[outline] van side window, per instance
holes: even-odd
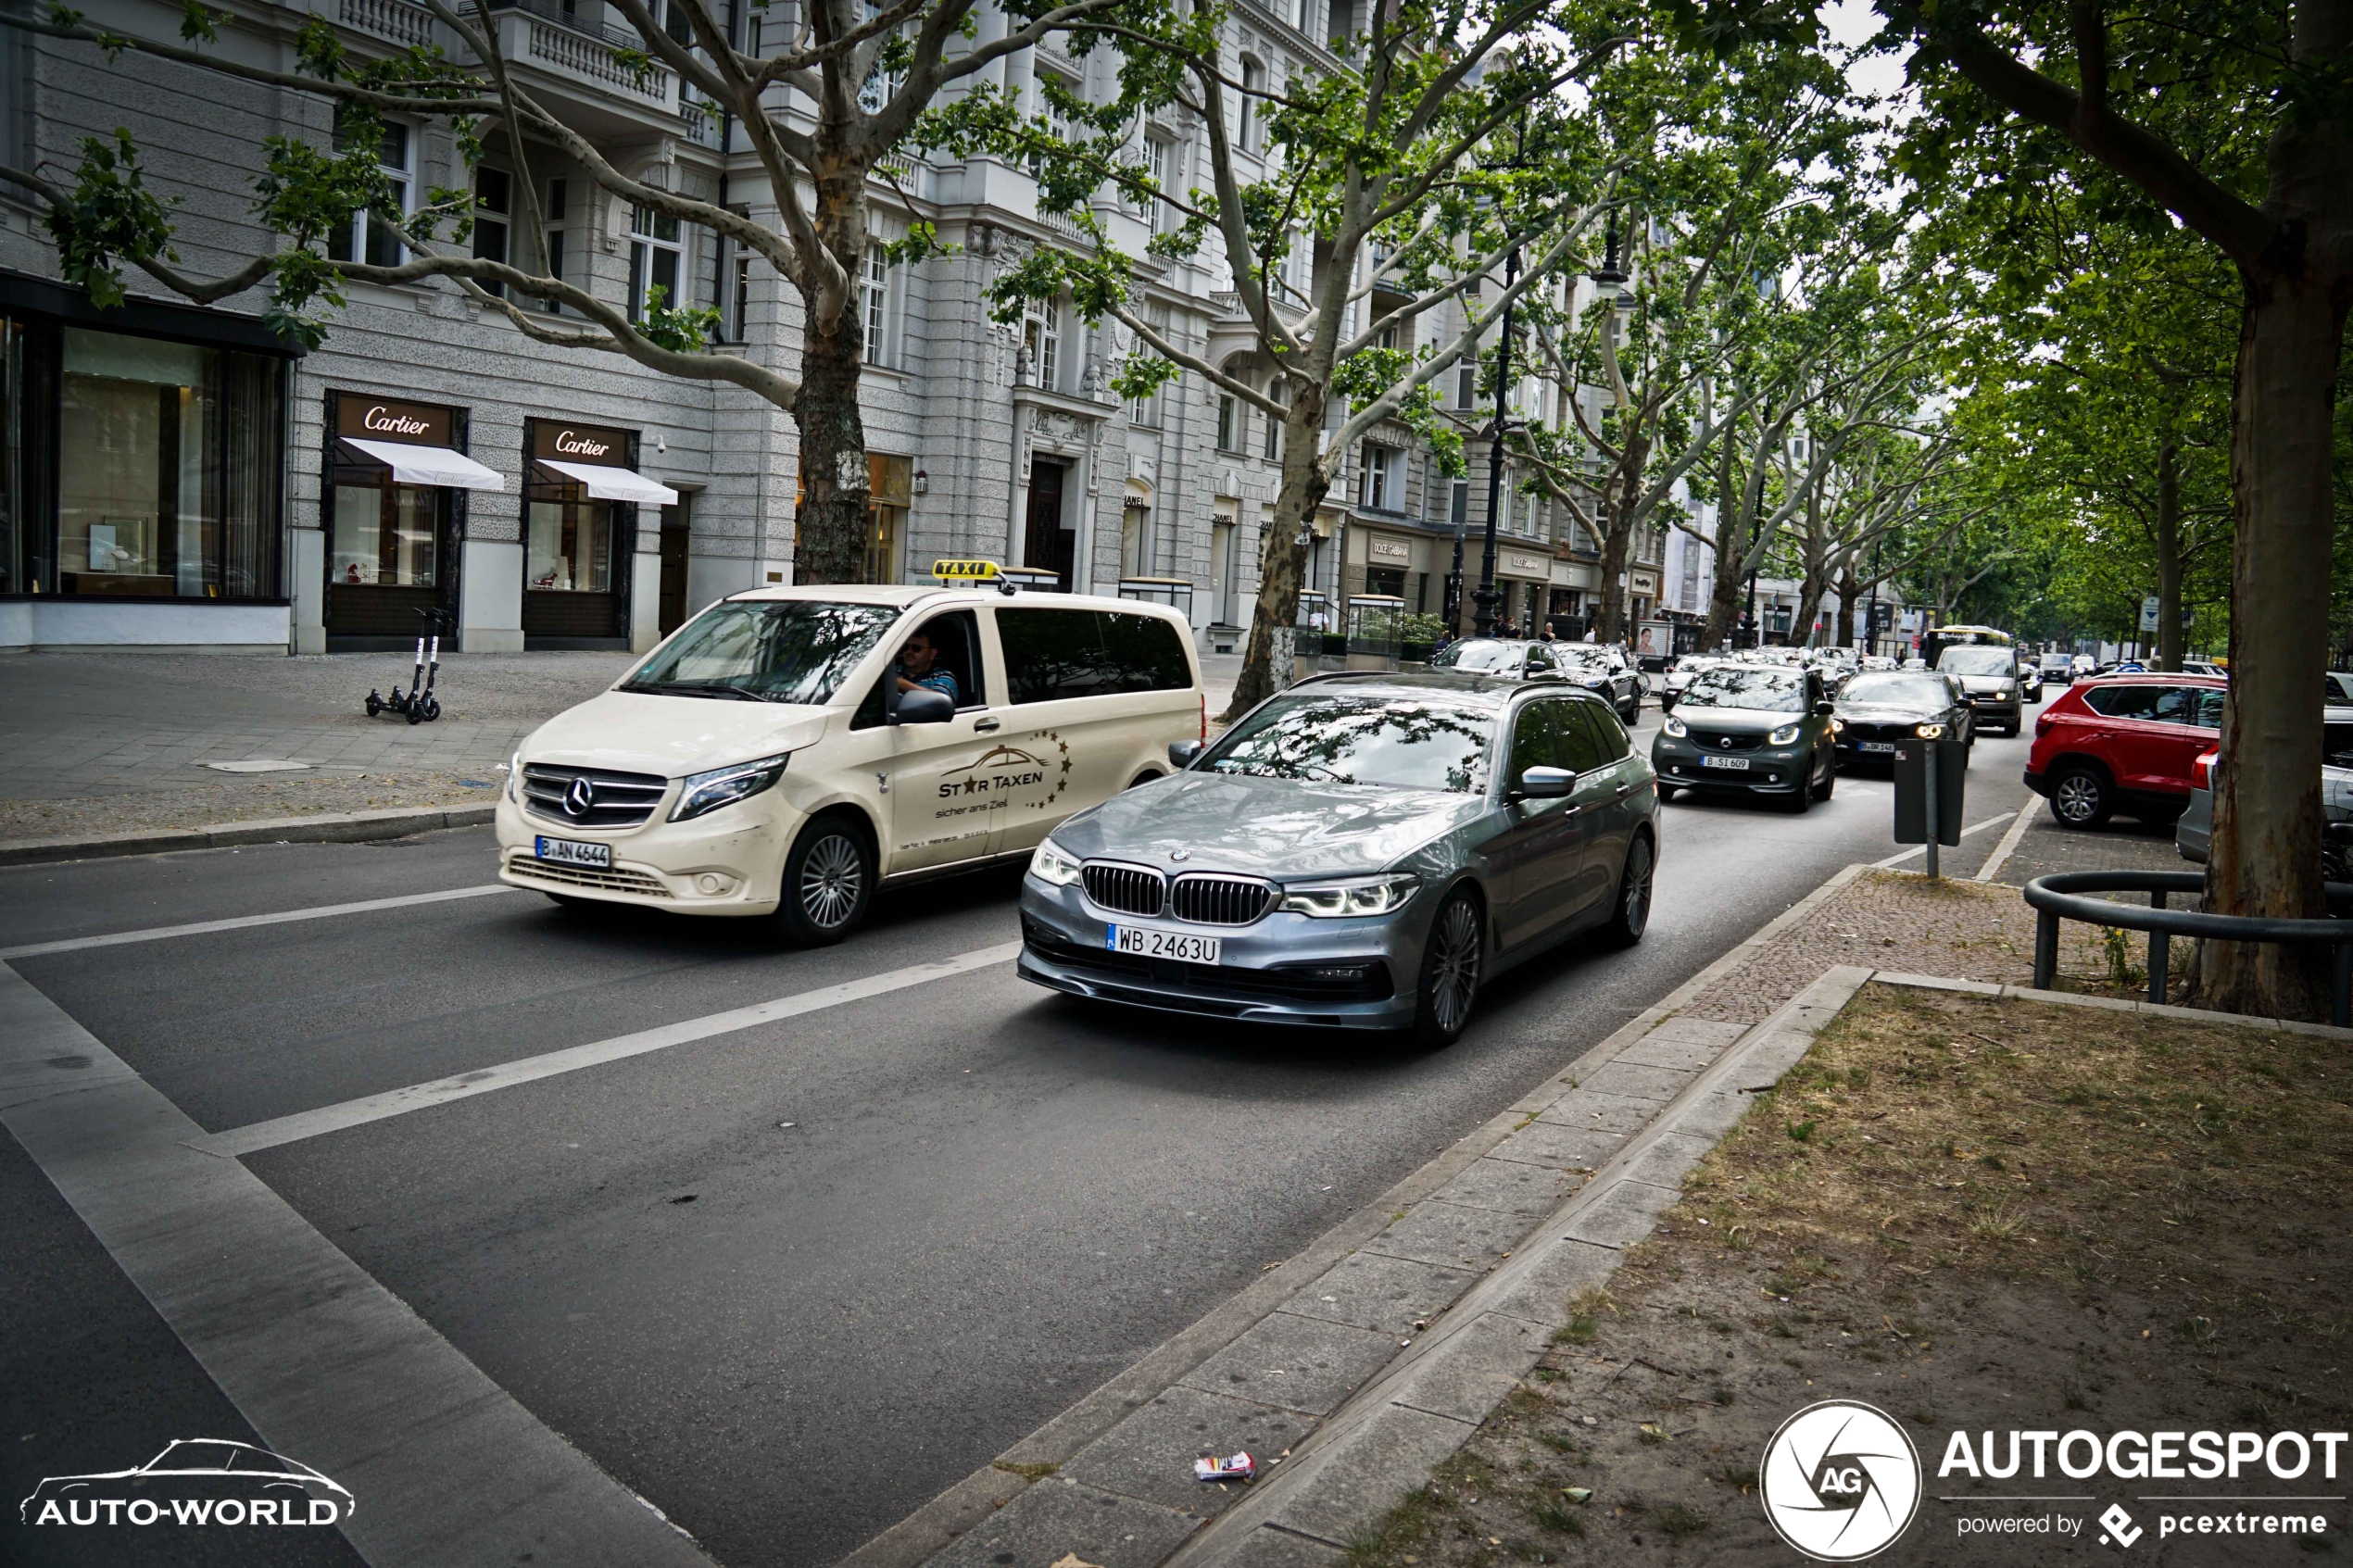
[[[850,722],[852,731],[878,727],[887,721],[885,696],[887,684],[898,675],[897,654],[916,633],[926,634],[938,653],[936,667],[952,673],[957,683],[959,712],[988,706],[976,621],[971,610],[954,610],[937,615],[894,635],[900,640],[892,646],[893,662],[869,690]]]
[[[1191,687],[1191,671],[1174,624],[1156,616],[1078,609],[1000,607],[994,611],[1006,663],[1010,702],[1025,704],[1076,697]]]

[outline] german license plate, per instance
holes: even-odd
[[[1857,744],[1857,750],[1862,753],[1893,754],[1896,748],[1895,743],[1887,741],[1862,741]]]
[[[1750,769],[1751,759],[1744,757],[1729,757],[1709,754],[1702,758],[1703,767],[1738,771],[1746,771]]]
[[[1219,938],[1133,926],[1113,925],[1107,931],[1106,947],[1111,950],[1125,954],[1212,965],[1219,962],[1223,944]]]
[[[609,868],[611,863],[611,847],[609,844],[566,840],[539,835],[535,840],[535,858],[540,860],[564,864]]]

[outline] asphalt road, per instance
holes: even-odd
[[[1009,963],[262,1150],[246,1165],[537,1417],[673,1518],[728,1565],[828,1563],[925,1502],[1394,1184],[1848,863],[1890,854],[1888,783],[1853,777],[1806,816],[1684,800],[1666,809],[1656,906],[1647,939],[1626,953],[1570,945],[1493,985],[1465,1039],[1434,1055],[1365,1037],[1212,1026],[1095,1007],[1019,984]],[[13,967],[210,1133],[1013,941],[1015,876],[996,874],[885,897],[869,930],[837,948],[796,952],[747,926],[654,917],[581,918],[519,892],[21,959]],[[379,846],[292,846],[0,872],[0,947],[482,884],[492,876],[484,829]],[[0,1409],[21,1434],[106,1435],[120,1465],[147,1457],[210,1392],[199,1371],[157,1365],[158,1323],[53,1201],[42,1235],[76,1266],[0,1296],[14,1348],[0,1349]],[[2024,740],[1982,741],[1971,772],[1971,822],[2020,805]],[[33,1345],[99,1359],[135,1342],[149,1370],[107,1385],[104,1424],[80,1407],[97,1397]],[[0,1481],[41,1468],[17,1442]],[[1999,834],[1989,830],[1962,852],[1974,866]]]

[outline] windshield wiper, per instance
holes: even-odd
[[[655,695],[676,695],[716,697],[770,703],[774,699],[741,686],[717,683],[674,683],[654,684],[632,683],[622,686],[621,690]]]

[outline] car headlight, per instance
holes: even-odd
[[[1082,876],[1082,863],[1049,839],[1040,844],[1034,853],[1029,871],[1032,875],[1051,885],[1067,886],[1080,883]]]
[[[1916,726],[1915,733],[1918,737],[1931,740],[1940,738],[1944,734],[1946,726],[1942,723],[1923,723]]]
[[[1387,914],[1403,908],[1415,896],[1419,881],[1411,874],[1389,874],[1296,885],[1287,888],[1280,909],[1319,918],[1363,917]]]
[[[758,794],[774,785],[786,771],[788,754],[778,755],[690,775],[684,780],[680,797],[668,820],[674,822],[688,820]]]
[[[1844,725],[1843,721],[1833,718],[1830,723],[1831,732],[1835,735],[1843,733]]]
[[[1662,733],[1670,737],[1680,738],[1687,736],[1688,728],[1682,720],[1670,714],[1664,719],[1662,725]]]
[[[519,804],[523,800],[522,783],[522,766],[519,747],[512,755],[509,766],[509,790],[510,798]]]
[[[1802,723],[1793,722],[1770,732],[1767,742],[1773,746],[1785,746],[1796,742],[1802,732]]]

